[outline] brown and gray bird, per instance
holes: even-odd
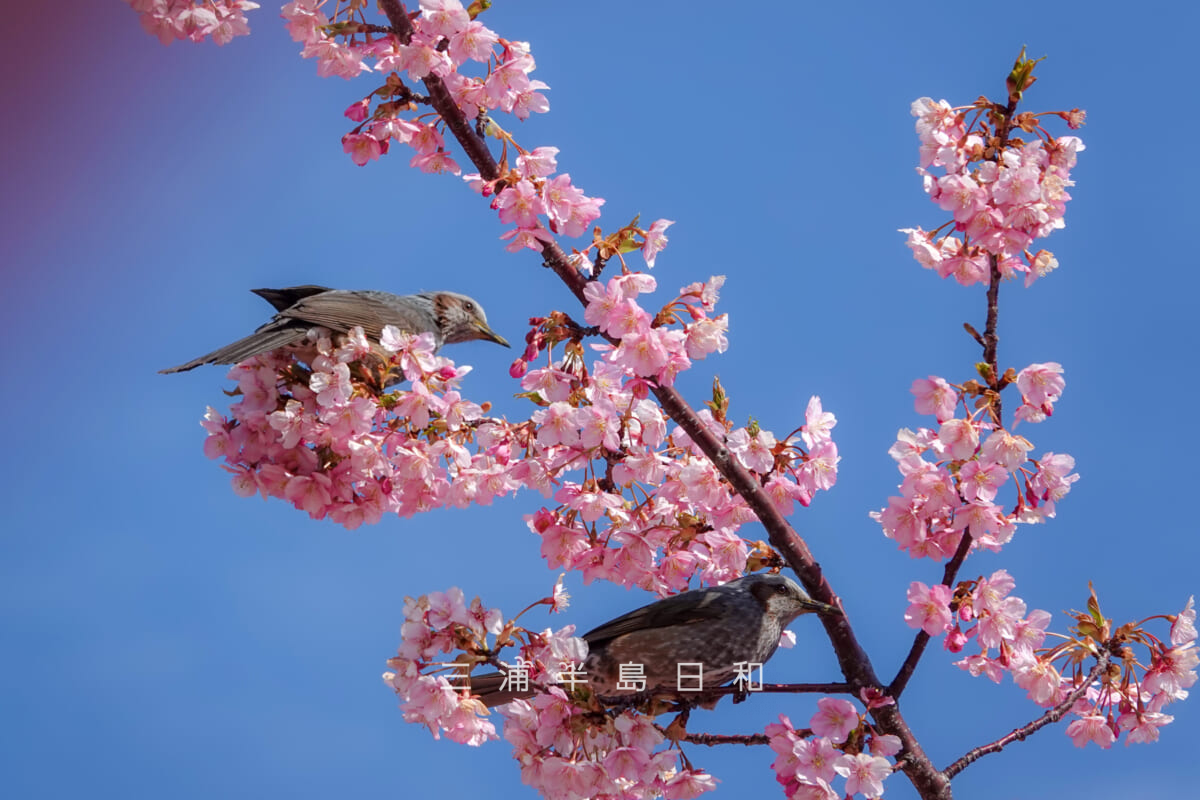
[[[509,347],[509,342],[489,328],[483,308],[469,296],[452,292],[440,291],[401,296],[379,291],[359,291],[337,290],[315,284],[277,289],[258,289],[252,290],[278,310],[275,316],[249,336],[180,365],[159,371],[164,374],[186,371],[205,364],[235,364],[253,356],[304,341],[309,328],[323,327],[337,334],[349,333],[354,326],[361,326],[368,340],[378,343],[385,325],[392,325],[408,333],[432,332],[437,346],[480,339],[494,342]]]
[[[715,688],[736,678],[738,662],[765,663],[776,651],[783,629],[798,616],[808,613],[841,613],[837,608],[811,599],[795,582],[785,576],[761,573],[745,576],[722,585],[689,591],[654,602],[602,625],[583,635],[590,649],[584,665],[589,688],[602,700],[613,701],[639,693],[631,689],[618,689],[621,663],[643,664],[647,695],[685,697],[688,693],[678,693],[678,664],[703,664],[703,689]],[[504,677],[500,672],[471,677],[471,690],[489,707],[532,695],[533,691],[499,691]],[[695,682],[684,681],[684,687],[695,687]]]

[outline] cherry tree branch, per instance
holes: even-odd
[[[838,599],[808,547],[767,496],[759,482],[731,456],[724,443],[703,425],[697,413],[673,387],[650,384],[663,410],[681,427],[749,506],[769,534],[770,543],[779,550],[811,596],[820,601],[841,607]],[[872,709],[880,731],[897,736],[907,757],[903,769],[923,798],[951,798],[950,782],[931,762],[901,715],[898,703]],[[423,79],[432,105],[486,182],[500,178],[498,164],[479,135],[470,126],[441,79],[432,74]],[[884,689],[845,614],[821,616],[841,669],[851,687]],[[554,271],[581,303],[585,303],[583,290],[588,281],[569,261],[566,254],[555,240],[543,243],[544,264]],[[399,0],[379,0],[379,4],[402,43],[410,40],[415,30]]]
[[[1109,665],[1109,654],[1105,652],[1099,655],[1096,663],[1082,683],[1057,704],[1040,717],[1000,738],[988,744],[973,748],[943,770],[943,774],[948,778],[952,778],[976,760],[986,755],[998,752],[1013,742],[1022,740],[1044,727],[1060,720],[1087,691],[1091,685]]]
[[[728,744],[739,744],[747,746],[769,744],[769,737],[763,734],[723,735],[719,734],[689,733],[681,740],[693,744],[705,746],[716,746]]]
[[[887,689],[887,694],[897,700],[903,692],[927,646],[931,638],[929,634],[922,630],[917,633],[908,655]],[[953,557],[946,565],[941,583],[949,587],[954,584],[959,570],[971,548],[972,538],[968,527],[964,532]]]

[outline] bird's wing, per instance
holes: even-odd
[[[672,626],[693,624],[721,617],[727,612],[732,598],[726,593],[711,589],[687,592],[661,600],[618,617],[584,634],[583,638],[593,647],[622,635],[649,629],[660,629]]]
[[[387,302],[365,293],[342,291],[328,291],[303,298],[277,315],[276,320],[292,320],[309,325],[318,325],[337,332],[347,333],[355,326],[361,326],[367,338],[379,341],[384,325],[391,324],[404,331],[418,333],[430,329],[432,321],[427,319],[415,308],[411,308],[400,302]]]

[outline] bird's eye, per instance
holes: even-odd
[[[470,301],[465,301],[464,306],[465,310],[470,311],[474,311],[474,304]]]

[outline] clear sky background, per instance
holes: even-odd
[[[528,317],[576,305],[533,253],[504,253],[495,216],[456,179],[413,172],[403,151],[362,169],[341,152],[342,110],[376,84],[317,78],[268,2],[250,18],[254,33],[227,46],[157,43],[123,3],[8,4],[3,33],[2,195],[4,494],[0,572],[0,795],[13,798],[530,797],[503,741],[468,750],[405,723],[379,676],[399,640],[402,598],[456,585],[513,614],[554,583],[521,519],[543,501],[528,492],[488,508],[443,512],[348,532],[277,503],[235,497],[226,473],[202,454],[204,406],[226,404],[220,367],[163,377],[155,372],[249,333],[269,311],[248,289],[316,282],[347,288],[464,290],[482,301],[496,330],[519,342]],[[941,566],[909,560],[868,518],[900,480],[886,451],[899,427],[920,425],[907,388],[919,376],[966,380],[979,351],[959,326],[983,321],[983,295],[919,270],[895,229],[945,220],[921,192],[909,103],[923,94],[964,105],[983,92],[997,99],[1021,45],[1045,60],[1024,109],[1089,111],[1066,227],[1048,240],[1062,267],[1032,289],[1002,288],[1001,364],[1061,361],[1068,386],[1051,422],[1024,430],[1042,450],[1073,453],[1081,479],[1051,525],[1022,528],[1003,554],[972,557],[963,578],[1008,568],[1029,606],[1058,612],[1083,606],[1092,579],[1107,613],[1122,621],[1179,610],[1200,585],[1195,499],[1196,295],[1195,33],[1200,16],[1186,3],[919,6],[899,3],[577,3],[501,0],[485,20],[504,37],[530,41],[553,108],[517,129],[524,145],[554,145],[577,186],[608,201],[601,222],[608,230],[640,214],[677,220],[655,273],[665,292],[715,273],[729,276],[719,308],[731,315],[731,351],[690,371],[681,388],[698,404],[718,371],[739,421],[751,414],[781,435],[797,426],[812,393],[839,417],[840,484],[793,518],[828,573],[881,675],[893,675],[913,636],[901,617],[910,580],[936,581]],[[955,783],[964,799],[1194,797],[1200,703],[1179,703],[1159,745],[1076,750],[1059,725],[970,767]],[[907,719],[939,766],[1037,716],[1021,689],[969,677],[933,647],[903,700]],[[689,749],[693,759],[723,780],[716,797],[778,796],[767,749]],[[445,353],[475,367],[464,392],[512,416],[527,412],[506,372],[513,352],[473,342]],[[806,721],[813,697],[767,697],[692,718],[693,731],[754,732],[783,712]],[[651,598],[569,577],[574,603],[563,617],[530,622],[590,628]],[[839,678],[816,621],[797,622],[801,645],[770,662],[767,680],[814,681]],[[905,778],[895,776],[888,796],[913,797]]]

